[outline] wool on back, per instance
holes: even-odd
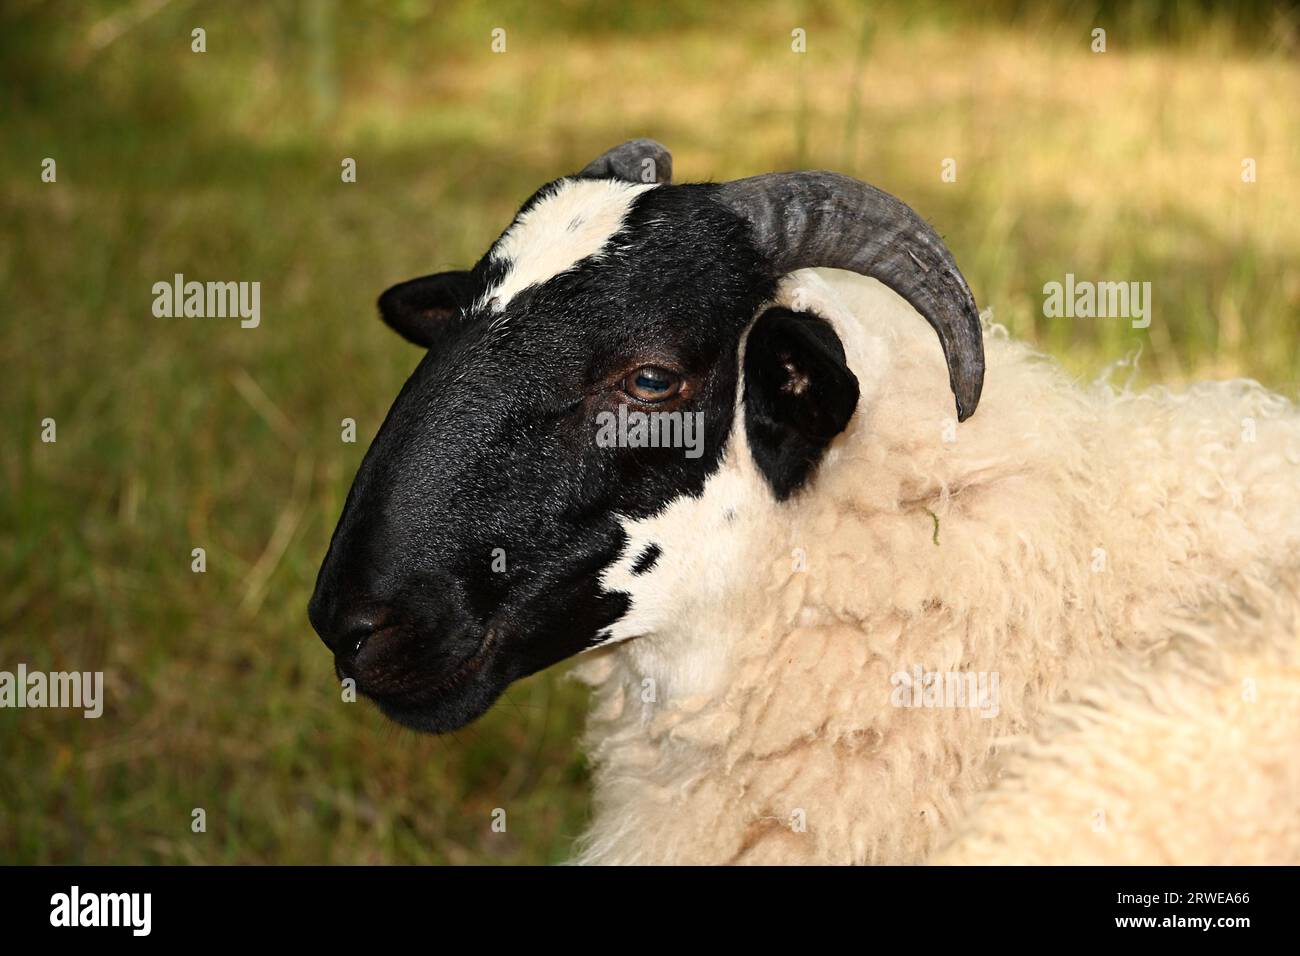
[[[1300,858],[1300,762],[1295,761],[1300,720],[1300,563],[1295,563],[1268,585],[1256,581],[1230,600],[1189,616],[1165,643],[1138,654],[1121,655],[1067,701],[1052,705],[1035,731],[1012,742],[1000,764],[1000,777],[977,799],[947,845],[929,858],[939,864],[1230,865],[1294,865]]]
[[[595,688],[587,744],[594,763],[595,819],[580,844],[578,861],[606,863],[912,863],[925,861],[968,823],[971,809],[997,780],[1009,745],[1039,732],[1055,704],[1088,694],[1121,661],[1152,661],[1188,618],[1265,588],[1284,609],[1300,604],[1295,577],[1278,578],[1300,546],[1300,415],[1293,404],[1249,381],[1203,384],[1181,391],[1076,384],[1052,362],[991,325],[986,330],[987,381],[977,414],[957,426],[941,350],[930,328],[905,302],[873,280],[837,271],[809,270],[786,278],[779,302],[817,312],[834,325],[862,388],[858,410],[805,489],[781,505],[763,493],[737,421],[722,466],[700,498],[676,504],[646,528],[664,543],[662,592],[645,597],[647,634],[591,653],[575,672]],[[939,691],[926,697],[912,675],[938,675]],[[673,527],[688,527],[702,540],[672,540]],[[707,565],[691,566],[693,552],[708,553]]]

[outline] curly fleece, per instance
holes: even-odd
[[[720,469],[699,497],[675,502],[661,516],[628,526],[631,554],[657,543],[664,557],[644,580],[617,566],[606,582],[632,594],[633,612],[620,642],[589,654],[574,673],[595,688],[586,744],[594,765],[595,815],[576,857],[585,863],[916,863],[928,861],[1174,862],[1300,858],[1294,753],[1300,743],[1295,666],[1300,579],[1281,575],[1300,546],[1300,417],[1294,404],[1248,380],[1197,385],[1181,392],[1078,385],[1049,360],[992,326],[986,328],[987,386],[977,415],[956,426],[943,358],[930,330],[907,304],[871,279],[817,269],[788,276],[778,301],[817,312],[834,325],[862,387],[859,409],[803,493],[777,505],[757,474],[737,424]],[[926,672],[996,675],[995,706],[898,706],[898,673]],[[1169,643],[1187,638],[1189,613],[1205,616],[1199,639],[1229,654],[1230,662],[1195,669],[1186,655],[1169,662]],[[1234,620],[1214,612],[1263,595],[1273,602],[1256,641],[1237,639]],[[1212,752],[1232,785],[1185,771],[1198,746]],[[1202,696],[1186,715],[1165,705],[1184,682]],[[1229,700],[1235,683],[1258,671],[1256,700]],[[1250,790],[1249,823],[1232,816],[1238,787]],[[1062,706],[1091,707],[1089,718],[1062,719]],[[1180,815],[1163,823],[1153,799]],[[1194,821],[1205,800],[1220,808]]]

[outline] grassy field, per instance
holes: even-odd
[[[862,177],[908,200],[945,234],[983,307],[1084,376],[1140,350],[1143,382],[1245,374],[1294,396],[1300,383],[1300,87],[1296,18],[1253,5],[1205,14],[1209,4],[1047,6],[1007,3],[974,19],[951,4],[756,4],[745,16],[684,2],[615,9],[591,3],[62,3],[15,0],[0,15],[0,403],[0,669],[104,670],[108,701],[98,721],[65,711],[0,710],[0,863],[547,862],[562,859],[588,814],[585,764],[577,746],[585,700],[558,672],[522,682],[488,718],[448,739],[395,729],[366,704],[341,703],[327,654],[306,623],[305,604],[353,472],[417,354],[376,321],[373,300],[390,283],[474,260],[533,188],[631,135],[653,135],[673,148],[678,179],[721,179],[784,168],[828,167]],[[155,319],[151,286],[174,276],[262,282],[261,327],[241,330],[236,319]],[[1044,318],[1042,286],[1069,273],[1085,279],[1152,283],[1152,323]],[[356,445],[339,440],[343,417],[359,423]],[[1090,30],[1105,27],[1107,52],[1092,53]],[[357,183],[340,182],[343,158],[356,159]],[[507,833],[491,832],[493,808],[508,811]],[[206,548],[207,573],[191,573],[194,547]],[[42,419],[57,421],[57,443],[40,441]],[[206,29],[206,53],[190,52],[193,28]],[[57,182],[41,182],[44,158],[56,159]],[[193,809],[206,810],[207,832],[191,832]],[[805,30],[806,53],[791,51],[793,29]],[[1257,181],[1242,182],[1243,159],[1254,159]],[[956,182],[940,178],[944,159],[956,160]],[[492,52],[493,29],[504,28],[505,52]]]

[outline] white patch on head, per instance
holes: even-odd
[[[499,313],[513,297],[526,288],[541,283],[590,257],[599,255],[609,240],[620,228],[636,196],[659,185],[626,182],[612,179],[574,179],[562,181],[557,188],[523,213],[498,241],[491,254],[492,260],[509,262],[509,268],[501,282],[484,293],[478,305]]]

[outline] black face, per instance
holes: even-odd
[[[661,186],[640,194],[602,253],[519,293],[498,313],[473,305],[505,270],[486,256],[472,272],[443,274],[395,287],[380,302],[389,324],[430,348],[401,391],[359,469],[309,605],[312,623],[335,655],[337,669],[395,720],[435,733],[455,729],[484,712],[511,682],[583,650],[628,609],[627,595],[602,591],[597,578],[626,546],[618,517],[649,517],[678,496],[698,494],[723,453],[734,418],[740,335],[775,289],[775,278],[747,238],[745,222],[710,199],[709,185]],[[703,448],[698,458],[679,448],[604,447],[597,440],[601,412],[618,412],[620,404],[632,411],[702,412]]]

